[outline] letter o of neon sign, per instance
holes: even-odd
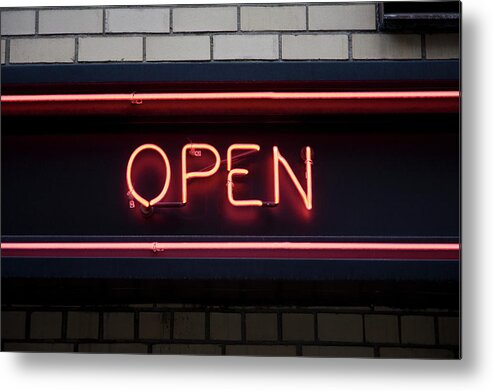
[[[165,152],[161,148],[156,145],[152,144],[143,144],[134,151],[130,157],[127,166],[126,176],[127,184],[130,194],[141,204],[146,207],[152,206],[163,199],[169,187],[170,182],[171,172],[169,160]],[[132,182],[131,178],[132,168],[134,160],[140,152],[147,149],[151,149],[159,153],[163,160],[165,164],[166,168],[166,177],[164,185],[159,195],[149,201],[144,198],[137,193],[134,188]]]

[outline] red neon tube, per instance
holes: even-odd
[[[127,115],[131,116],[148,115],[174,116],[191,115],[279,115],[292,114],[303,115],[369,113],[438,113],[459,112],[460,93],[456,91],[397,91],[395,92],[232,92],[210,93],[141,93],[119,94],[71,94],[49,95],[9,95],[1,97],[2,115]]]
[[[361,259],[396,260],[459,260],[460,245],[455,243],[334,243],[312,242],[143,242],[113,243],[93,242],[75,243],[2,243],[1,247],[3,256],[37,257],[41,256],[50,257],[102,257],[106,256],[119,257],[145,257],[156,256],[166,258],[208,258],[212,257],[225,258],[287,258],[318,259]]]

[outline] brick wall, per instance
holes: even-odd
[[[384,34],[376,31],[376,12],[374,3],[318,4],[300,4],[177,6],[106,7],[82,8],[43,8],[3,9],[1,13],[1,64],[46,63],[212,61],[247,60],[288,61],[299,60],[335,60],[348,61],[374,59],[414,60],[419,59],[450,59],[459,57],[459,34]]]
[[[228,307],[162,304],[144,304],[123,306],[5,306],[2,310],[2,351],[29,351],[125,353],[235,355],[310,356],[343,357],[366,357],[457,358],[459,354],[459,316],[457,312],[437,309],[409,310],[381,307],[256,307],[236,306]]]

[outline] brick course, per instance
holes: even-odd
[[[144,303],[113,306],[59,306],[12,306],[2,309],[2,351],[67,351],[103,353],[130,353],[179,354],[284,356],[343,357],[363,357],[456,358],[460,357],[459,340],[460,335],[458,312],[436,309],[407,310],[382,307],[289,307],[261,306],[255,307],[241,306],[225,307],[176,304],[150,304]]]
[[[292,61],[307,60],[312,61],[335,60],[432,60],[460,58],[459,35],[450,33],[430,34],[397,34],[376,32],[376,15],[374,3],[348,4],[283,4],[273,5],[250,5],[246,4],[189,6],[183,5],[171,5],[163,7],[111,7],[39,9],[38,23],[34,9],[11,9],[1,12],[1,35],[7,39],[2,47],[2,63],[18,64],[33,63],[111,62],[174,61]],[[5,45],[10,40],[10,50],[5,51]],[[50,36],[50,40],[42,40],[42,36]],[[30,40],[17,41],[21,36]],[[75,48],[78,43],[79,49],[75,55]],[[65,36],[67,41],[59,40]]]

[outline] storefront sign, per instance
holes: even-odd
[[[169,202],[163,201],[169,189],[172,172],[170,161],[165,151],[155,144],[144,144],[135,149],[128,161],[126,173],[126,178],[128,189],[128,194],[131,198],[130,203],[131,208],[135,207],[134,199],[144,207],[161,206],[165,207],[176,206],[186,206],[188,199],[188,182],[194,178],[206,178],[216,174],[222,162],[221,157],[217,149],[213,145],[202,143],[184,145],[181,152],[181,165],[182,197],[181,202]],[[236,199],[234,193],[234,178],[248,175],[249,171],[242,167],[232,167],[236,160],[252,153],[260,151],[259,144],[237,143],[229,146],[227,150],[227,177],[225,181],[229,203],[236,207],[250,207],[277,206],[280,202],[280,186],[279,182],[280,166],[282,166],[297,190],[307,211],[312,209],[312,151],[310,147],[305,147],[302,151],[305,167],[305,177],[306,185],[304,189],[288,162],[282,155],[278,147],[273,145],[272,152],[273,166],[271,170],[265,170],[266,174],[273,177],[273,201],[265,201],[258,199]],[[153,151],[161,157],[164,169],[164,183],[159,194],[153,198],[149,200],[140,195],[134,186],[132,178],[132,171],[135,159],[144,151]],[[204,151],[206,151],[214,156],[214,163],[197,171],[192,171],[187,168],[187,161],[191,158],[201,158]],[[244,151],[239,153],[236,151]]]

